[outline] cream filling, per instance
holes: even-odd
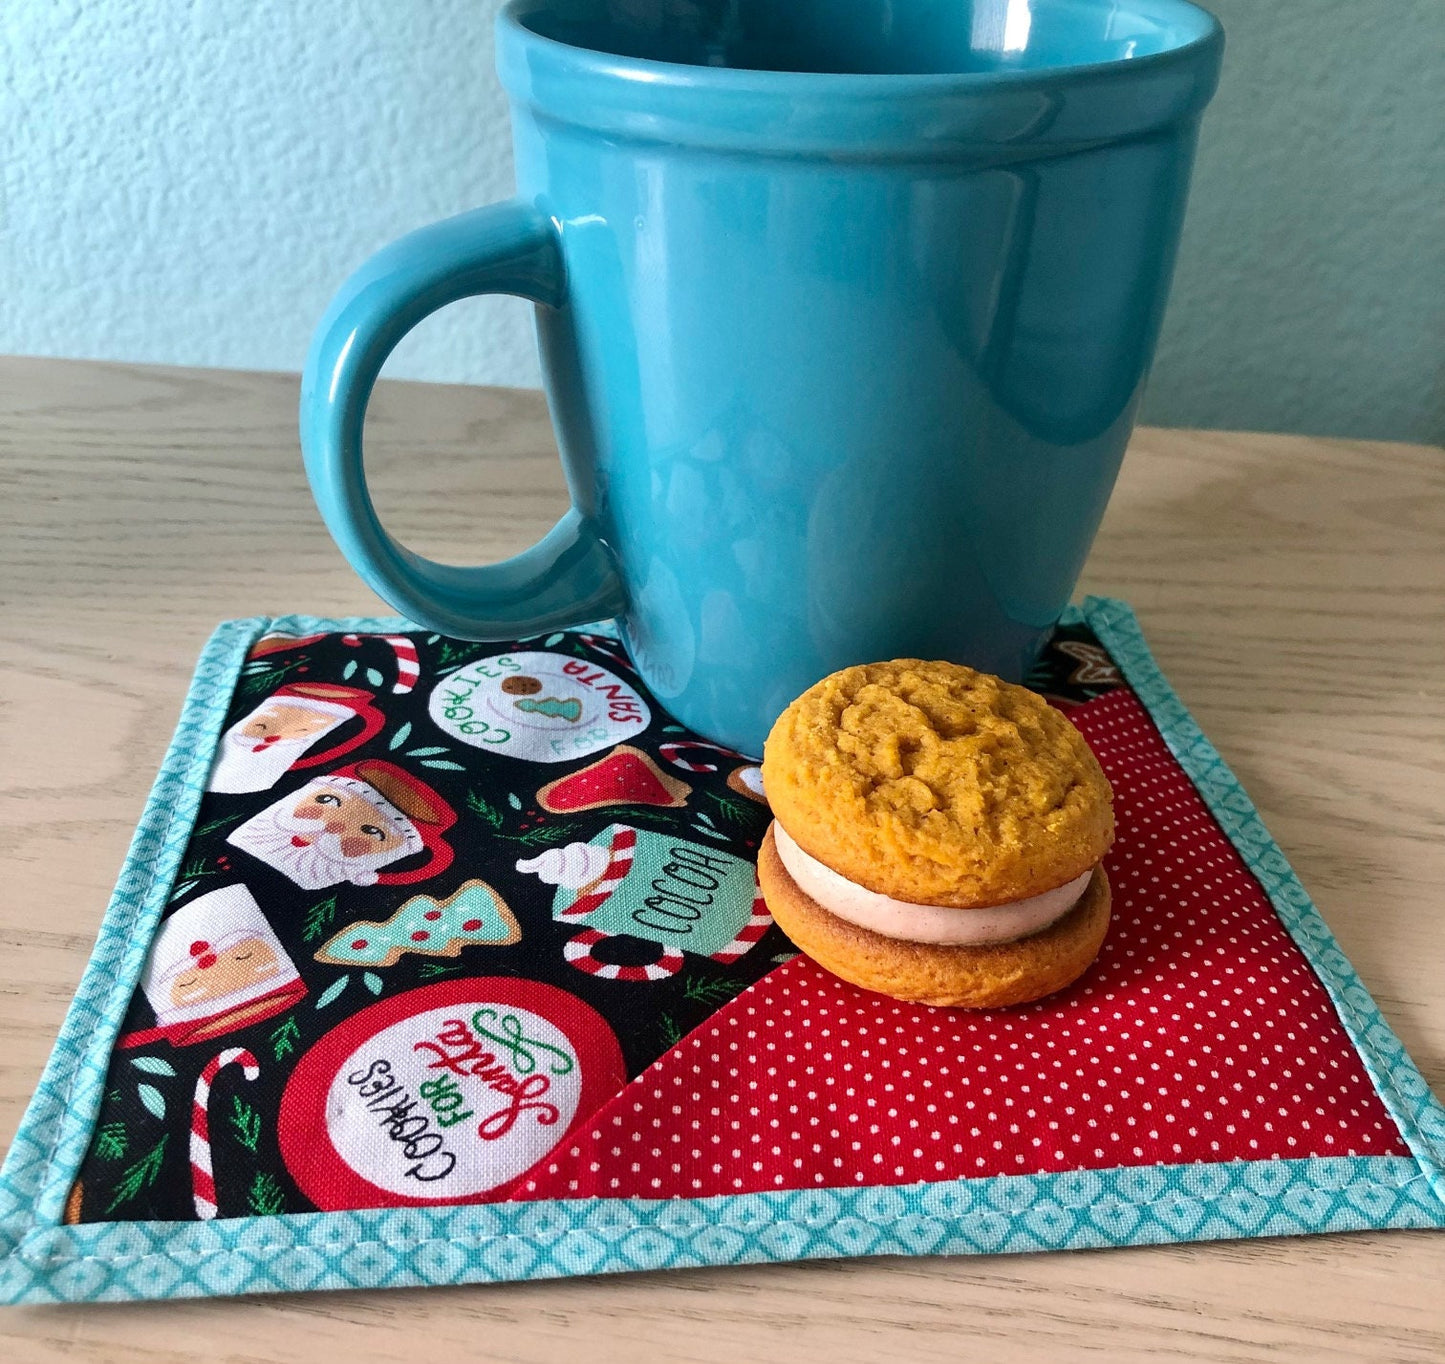
[[[1092,868],[1068,883],[1033,897],[978,909],[937,906],[897,900],[857,885],[803,851],[777,820],[773,826],[778,856],[797,885],[824,909],[853,924],[891,938],[940,945],[976,945],[1014,941],[1038,933],[1067,914],[1080,901],[1093,873]]]

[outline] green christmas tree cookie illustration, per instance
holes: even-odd
[[[407,953],[432,956],[457,957],[464,947],[483,945],[509,945],[521,940],[521,929],[512,911],[490,884],[478,879],[467,880],[444,901],[422,894],[408,899],[386,922],[356,921],[328,940],[314,953],[316,961],[342,966],[388,967]]]

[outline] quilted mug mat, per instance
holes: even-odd
[[[1070,714],[1114,782],[1120,834],[1109,861],[1116,916],[1099,963],[1070,991],[1025,1008],[980,1015],[899,1004],[851,988],[794,954],[757,897],[752,858],[768,817],[752,761],[689,735],[641,685],[611,628],[598,625],[508,644],[462,645],[395,620],[254,619],[223,624],[207,646],[74,1003],[0,1175],[0,1301],[109,1300],[480,1281],[845,1255],[1018,1251],[1372,1228],[1445,1226],[1445,1114],[1385,1023],[1239,786],[1158,671],[1126,604],[1093,598],[1067,614],[1028,683]]]

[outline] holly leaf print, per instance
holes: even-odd
[[[168,1077],[174,1077],[176,1072],[173,1066],[163,1058],[147,1056],[131,1057],[131,1064],[137,1069],[149,1074]]]
[[[144,1189],[154,1185],[161,1169],[169,1134],[163,1134],[157,1144],[132,1165],[126,1168],[116,1186],[114,1195],[106,1210],[107,1216],[122,1203],[132,1200]]]
[[[284,1208],[284,1193],[278,1181],[269,1172],[261,1171],[255,1175],[247,1195],[247,1204],[252,1213],[259,1216],[271,1216],[280,1214]]]
[[[155,1087],[149,1084],[140,1084],[137,1093],[143,1106],[157,1119],[164,1119],[166,1112],[166,1102],[162,1093]]]
[[[315,1007],[319,1010],[325,1008],[337,1000],[344,991],[349,983],[350,975],[346,974],[341,976],[328,987],[317,1000]]]
[[[104,1160],[118,1160],[125,1157],[128,1146],[128,1134],[124,1122],[113,1121],[103,1125],[97,1132],[95,1146],[97,1157]]]
[[[307,910],[303,921],[302,934],[304,940],[309,943],[322,936],[333,925],[337,908],[337,896],[333,894]]]
[[[393,751],[401,747],[408,739],[412,731],[412,722],[407,721],[398,729],[389,742],[388,748]]]
[[[235,1132],[239,1142],[253,1153],[256,1151],[261,1129],[261,1118],[255,1108],[237,1096],[233,1096],[233,1112],[228,1117],[228,1122]]]
[[[294,1015],[289,1015],[281,1024],[270,1033],[269,1037],[274,1059],[279,1061],[288,1055],[293,1054],[296,1049],[300,1034]]]

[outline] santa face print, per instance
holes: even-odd
[[[171,1004],[181,1008],[220,999],[281,975],[281,965],[276,952],[266,940],[252,936],[228,945],[213,945],[203,938],[190,944],[189,953],[193,960],[191,969],[176,975],[170,980],[168,992]]]
[[[267,700],[228,730],[221,740],[207,789],[228,795],[269,789],[320,740],[358,714],[352,705],[316,698],[279,695]],[[370,694],[357,692],[356,696],[370,700]]]
[[[428,706],[432,720],[449,735],[478,748],[538,762],[562,762],[600,751],[643,732],[651,721],[650,709],[637,691],[613,673],[591,662],[565,655],[540,652],[519,652],[478,660],[442,680],[432,692]]]
[[[345,859],[358,859],[399,848],[404,844],[403,835],[372,803],[357,795],[327,784],[303,796],[292,809],[287,826],[316,843],[329,836],[335,838],[335,845]]]
[[[348,881],[361,886],[376,883],[378,869],[419,849],[420,845],[411,826],[357,789],[357,784],[318,778],[294,794],[277,801],[234,831],[228,842],[266,863],[304,889],[320,889]]]
[[[336,717],[309,710],[278,700],[267,703],[240,724],[235,732],[239,738],[268,745],[284,740],[300,740],[324,733],[336,725]]]

